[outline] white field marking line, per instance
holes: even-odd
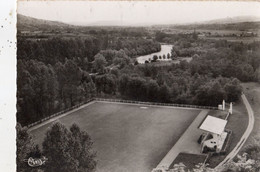
[[[242,147],[248,138],[253,129],[254,125],[254,113],[245,95],[243,93],[241,96],[244,104],[245,104],[248,114],[249,119],[247,128],[240,140],[234,148],[226,157],[219,165],[214,168],[216,169],[221,168],[222,165],[230,161],[235,157]]]
[[[57,120],[58,119],[68,115],[72,113],[88,106],[96,102],[94,101],[92,101],[88,103],[81,106],[77,108],[67,112],[61,115],[59,115],[43,122],[28,129],[28,131],[32,131],[41,127],[47,124]]]
[[[142,109],[147,109],[149,107],[139,107]]]
[[[141,106],[146,105],[148,107],[154,107],[169,108],[179,109],[192,110],[215,110],[213,109],[208,109],[198,108],[184,107],[170,106],[154,105],[143,104],[133,103],[116,102],[105,101],[94,100],[97,102],[103,103],[107,103],[122,104],[126,104],[136,106]]]

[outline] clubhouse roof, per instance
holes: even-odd
[[[199,128],[206,131],[216,134],[220,135],[224,130],[227,123],[227,120],[225,120],[218,118],[208,115]]]

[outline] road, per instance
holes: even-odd
[[[249,119],[247,128],[240,140],[237,144],[236,146],[226,157],[215,169],[216,170],[220,169],[224,164],[230,162],[237,154],[240,150],[244,144],[246,140],[247,140],[253,129],[255,120],[254,117],[254,113],[245,95],[243,93],[241,96],[244,104],[246,107],[248,113],[248,117]]]

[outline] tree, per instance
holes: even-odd
[[[90,98],[95,96],[96,94],[96,87],[91,77],[88,82],[85,82],[82,84],[84,92],[84,97],[86,98]]]
[[[236,158],[238,160],[233,160],[230,162],[226,164],[222,167],[219,168],[222,168],[221,171],[226,172],[259,172],[260,168],[260,164],[259,159],[260,154],[258,150],[257,155],[259,157],[254,158],[250,158],[250,155],[246,153],[244,153],[241,155],[237,155]]]
[[[110,73],[116,77],[119,77],[119,69],[115,67],[111,69],[110,72]]]
[[[103,92],[107,94],[115,94],[117,86],[116,88],[116,80],[114,75],[108,74],[104,74],[106,75],[100,75],[96,77],[96,83],[95,81],[97,90],[98,94],[99,93]]]
[[[153,58],[153,62],[156,62],[158,60],[158,56],[156,55],[154,55]]]
[[[119,78],[119,91],[121,95],[125,95],[127,92],[127,85],[129,81],[129,79],[130,79],[128,75],[124,74]]]
[[[80,128],[75,124],[73,124],[69,131],[63,124],[59,123],[55,123],[47,132],[43,142],[43,154],[48,158],[48,162],[45,169],[49,172],[70,172],[72,171],[77,172],[81,172],[85,171],[89,172],[94,170],[96,165],[95,156],[95,152],[93,152],[92,147],[93,142],[91,140],[90,136],[85,132],[80,130]]]
[[[158,97],[159,87],[156,81],[152,80],[150,80],[147,84],[147,99],[148,97],[150,101],[158,101]]]
[[[76,104],[83,98],[84,92],[81,85],[80,86],[83,74],[84,75],[82,71],[73,60],[70,60],[66,59],[64,64],[63,73],[61,73],[61,79],[63,79],[65,80],[61,82],[63,83],[63,82],[65,83],[63,87],[63,93],[65,104],[68,104],[68,106],[72,106]]]
[[[195,104],[204,105],[209,105],[208,101],[209,99],[208,93],[210,89],[210,86],[205,84],[205,85],[200,86],[196,91],[196,93],[195,100],[193,100],[197,103]]]
[[[78,160],[79,164],[78,163],[79,168],[79,172],[89,172],[94,170],[96,166],[96,161],[94,160],[97,153],[93,152],[92,147],[93,143],[90,137],[87,132],[83,131],[81,131],[79,127],[75,124],[73,124],[70,129],[71,135],[72,137],[72,141],[70,142],[71,152],[70,152],[73,158]]]
[[[17,80],[18,90],[17,94],[18,100],[18,104],[19,110],[18,108],[17,118],[19,122],[23,125],[27,125],[27,124],[35,121],[54,112],[55,108],[54,109],[54,104],[56,96],[56,91],[58,86],[57,83],[57,79],[55,71],[51,65],[46,65],[42,62],[36,60],[32,60],[24,61],[18,60],[18,76]]]
[[[122,57],[115,57],[113,61],[113,64],[118,66],[119,68],[120,69],[121,69],[130,64],[131,60],[128,56],[124,56]]]
[[[240,83],[238,79],[235,78],[233,79],[229,82],[226,85],[225,83],[224,89],[227,95],[227,101],[232,102],[234,102],[238,100],[241,94],[242,89],[240,85]]]
[[[163,55],[163,59],[166,59],[166,55],[164,53]]]
[[[172,59],[176,58],[178,55],[175,47],[173,46],[171,50],[171,55]]]
[[[218,171],[229,172],[259,172],[260,170],[260,144],[259,139],[258,137],[252,139],[249,145],[242,149],[241,153],[236,156],[233,160],[219,167]]]
[[[200,163],[196,165],[195,166],[194,168],[190,169],[187,168],[185,164],[181,162],[182,163],[176,164],[174,164],[171,170],[173,172],[220,172],[216,170],[208,167],[208,164]]]
[[[214,80],[209,82],[208,82],[201,86],[200,86],[196,92],[195,101],[196,102],[200,105],[216,106],[222,102],[222,100],[226,98],[226,94],[224,90],[218,80]]]
[[[170,54],[168,53],[167,55],[167,59],[170,59]]]
[[[68,130],[67,130],[65,126],[59,123],[55,123],[51,128],[52,129],[48,130],[44,139],[43,146],[43,151],[44,155],[48,158],[48,162],[46,165],[46,170],[50,172],[61,171],[69,172],[70,171],[78,171],[78,170],[77,166],[78,162],[77,160],[73,159],[69,152],[71,148],[69,146],[70,138],[70,134]]]
[[[208,98],[209,105],[216,106],[222,102],[222,100],[226,99],[226,97],[225,92],[220,83],[216,80],[214,81],[208,84],[210,84],[210,89],[208,93],[209,99]]]
[[[36,150],[34,149],[37,149],[32,139],[32,136],[28,133],[27,128],[23,128],[19,123],[17,123],[16,130],[17,133],[16,142],[17,149],[16,156],[17,171],[20,172],[25,172],[31,169],[25,161],[26,160],[29,158],[30,154]]]
[[[94,59],[95,59],[93,63],[93,66],[95,70],[99,73],[104,73],[105,71],[105,67],[107,63],[106,59],[105,58],[102,54],[98,53],[99,54],[95,55]]]
[[[170,101],[170,88],[164,83],[161,87],[160,85],[158,96],[159,95],[161,103],[162,102],[166,102],[166,103]]]
[[[138,76],[139,77],[133,77],[129,78],[127,84],[126,95],[132,98],[141,100],[145,98],[146,96],[147,91],[146,84],[146,80]]]
[[[164,38],[167,37],[167,34],[163,32],[158,31],[158,32],[155,33],[155,39],[158,41],[163,41]]]

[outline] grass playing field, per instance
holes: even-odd
[[[70,126],[74,123],[78,124],[81,128],[89,133],[94,143],[94,148],[97,152],[97,158],[98,162],[97,169],[98,172],[104,171],[119,172],[134,172],[146,172],[151,171],[161,160],[171,148],[197,115],[199,114],[200,110],[190,110],[174,108],[160,107],[152,107],[142,108],[143,105],[120,104],[100,102],[96,102],[84,108],[59,119],[59,121],[68,126]],[[32,131],[31,132],[34,137],[36,143],[41,144],[48,128],[52,125],[50,123]]]

